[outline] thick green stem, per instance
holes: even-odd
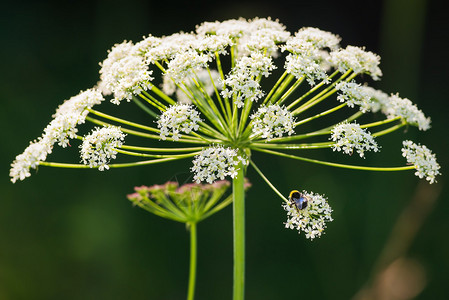
[[[233,229],[234,233],[234,277],[233,296],[233,300],[244,300],[244,296],[245,251],[245,205],[244,182],[244,167],[242,163],[239,163],[239,170],[237,175],[233,180],[233,203],[234,225]]]
[[[193,300],[194,298],[195,287],[196,279],[196,272],[197,250],[197,239],[196,222],[191,222],[193,223],[189,223],[190,227],[190,267],[189,278],[188,289],[187,300]]]

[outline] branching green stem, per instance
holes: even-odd
[[[349,169],[361,170],[376,171],[399,171],[410,170],[415,169],[415,166],[390,167],[374,167],[362,166],[342,164],[322,161],[319,160],[306,158],[275,151],[265,149],[257,148],[253,148],[254,150],[262,152],[280,156],[298,160],[314,163],[324,165]]]
[[[148,165],[167,162],[189,157],[193,156],[195,155],[187,155],[189,156],[181,157],[174,157],[158,159],[149,160],[129,163],[124,163],[108,164],[109,168],[119,168],[139,166]],[[62,168],[83,169],[87,169],[91,168],[90,166],[81,164],[58,163],[56,162],[39,162],[39,166],[57,167]]]
[[[270,187],[281,199],[287,203],[288,203],[287,197],[286,199],[275,187],[266,177],[255,164],[251,159],[250,162],[250,163],[257,172],[262,178]]]
[[[109,120],[120,123],[137,128],[145,130],[152,132],[158,133],[161,131],[155,128],[143,125],[133,122],[132,122],[119,118],[91,109],[88,109],[89,112],[96,115]]]

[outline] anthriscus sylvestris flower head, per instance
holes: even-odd
[[[347,154],[357,153],[363,158],[367,151],[377,152],[379,148],[374,138],[380,142],[383,136],[409,125],[424,131],[430,128],[430,120],[411,100],[378,90],[368,85],[366,79],[380,80],[382,74],[379,55],[359,46],[343,45],[344,39],[333,33],[310,27],[300,29],[295,33],[290,33],[280,21],[267,18],[256,18],[209,22],[198,25],[193,32],[183,32],[161,37],[149,35],[137,42],[126,41],[114,45],[100,64],[99,81],[96,86],[73,97],[60,106],[40,138],[30,144],[11,164],[11,182],[26,179],[37,166],[105,169],[118,167],[147,166],[190,158],[194,182],[213,184],[216,180],[233,179],[237,199],[244,197],[242,179],[249,164],[269,182],[255,164],[256,160],[267,160],[268,154],[291,159],[298,163],[308,162],[351,169],[384,171],[416,169],[418,177],[426,177],[432,184],[440,171],[433,155],[408,145],[404,154],[412,165],[397,167],[370,167],[317,160],[313,156],[316,151],[341,151]],[[78,140],[81,145],[81,164],[46,161],[55,146],[67,147]],[[292,217],[291,221],[311,238],[319,235],[324,225],[312,217],[305,226],[302,217]],[[132,105],[140,110],[147,118],[138,122],[125,110]],[[324,203],[319,195],[309,193],[315,203]],[[111,163],[117,155],[125,156],[122,163]],[[104,112],[116,111],[120,105],[116,116]],[[91,132],[89,127],[100,126]],[[123,136],[129,136],[125,144]],[[378,114],[374,118],[367,114]]]
[[[416,170],[415,175],[420,178],[424,178],[431,183],[435,183],[435,177],[440,174],[439,170],[441,166],[437,163],[435,154],[429,149],[426,146],[417,144],[409,140],[405,140],[407,141],[403,141],[402,156],[406,158],[407,162],[412,165],[415,166]]]

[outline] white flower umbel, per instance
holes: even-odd
[[[287,203],[283,203],[282,206],[287,212],[287,221],[284,223],[286,228],[294,229],[298,230],[298,233],[304,232],[306,237],[312,240],[317,237],[319,237],[324,233],[324,229],[327,227],[327,223],[333,221],[331,214],[332,214],[332,210],[325,197],[321,195],[310,192],[303,191],[302,195],[307,198],[307,206],[303,209],[298,209],[295,204],[290,199]]]
[[[261,98],[264,94],[260,87],[259,81],[262,76],[268,77],[271,71],[276,68],[273,64],[272,59],[263,55],[262,53],[256,52],[249,57],[243,57],[238,60],[236,65],[230,75],[228,75],[224,82],[227,87],[221,93],[224,98],[234,98],[235,103],[239,109],[244,106],[244,100],[248,99],[252,101],[256,101]]]
[[[290,32],[285,30],[285,26],[276,21],[269,19],[262,19],[256,18],[248,23],[248,33],[242,37],[238,49],[238,56],[247,56],[255,51],[266,52],[268,56],[277,57],[278,53],[278,44],[286,41],[290,36]]]
[[[356,73],[364,73],[368,74],[375,80],[379,80],[382,75],[382,72],[378,66],[380,62],[380,57],[372,52],[366,51],[362,48],[353,46],[348,46],[344,49],[339,49],[334,51],[330,53],[331,57],[331,61],[336,67],[339,71],[343,73],[351,69]]]
[[[437,162],[435,154],[429,149],[424,145],[415,144],[415,143],[409,140],[405,140],[407,141],[403,141],[402,156],[405,157],[408,163],[414,165],[416,169],[415,175],[420,178],[424,178],[431,183],[436,182],[435,177],[441,173],[439,172],[440,166]]]
[[[45,161],[47,156],[52,150],[53,143],[47,139],[40,138],[38,141],[33,142],[25,149],[23,153],[17,156],[11,165],[10,174],[11,180],[14,184],[18,180],[23,180],[31,175],[30,170],[31,168],[36,169],[40,162]]]
[[[328,80],[326,72],[328,68],[323,68],[323,63],[327,63],[328,53],[322,49],[328,48],[332,50],[337,49],[340,39],[339,37],[331,33],[320,30],[316,28],[304,28],[299,30],[293,38],[290,38],[282,48],[282,51],[287,51],[291,53],[286,58],[285,68],[288,73],[293,75],[298,79],[304,76],[311,86],[315,85],[315,81]]]
[[[386,106],[384,106],[382,110],[389,118],[393,118],[397,116],[404,118],[407,123],[414,126],[418,126],[419,130],[425,131],[430,128],[431,119],[425,116],[423,112],[414,104],[410,100],[406,98],[401,98],[398,94],[394,94],[389,97],[389,101]]]
[[[117,153],[116,149],[122,146],[125,135],[120,129],[119,127],[113,126],[108,126],[101,128],[96,128],[88,135],[83,138],[83,143],[80,147],[81,158],[83,163],[90,166],[91,168],[96,167],[101,171],[109,168],[108,164],[111,159],[115,159]]]
[[[353,81],[351,82],[340,82],[336,84],[335,89],[341,92],[337,95],[337,100],[341,102],[346,102],[348,107],[354,107],[354,105],[360,106],[360,110],[364,113],[371,110],[375,104],[372,100],[372,96],[359,84]]]
[[[361,86],[357,89],[361,89],[361,95],[366,95],[371,99],[366,103],[370,105],[370,107],[368,111],[370,111],[374,113],[379,111],[380,110],[385,111],[387,107],[388,107],[390,102],[390,98],[388,94],[380,90],[378,90],[368,86]]]
[[[117,44],[109,52],[108,58],[100,64],[102,67],[100,71],[100,76],[101,82],[98,86],[103,88],[103,93],[106,94],[113,93],[114,97],[111,102],[118,105],[124,99],[130,101],[133,95],[139,95],[143,90],[147,90],[151,88],[150,81],[154,79],[151,77],[152,71],[149,71],[144,59],[136,50],[131,42],[126,42],[126,41],[121,44]]]
[[[202,69],[206,67],[210,59],[209,55],[199,53],[194,50],[190,50],[185,52],[180,53],[173,59],[168,63],[167,68],[166,76],[172,78],[176,83],[180,83],[186,78],[194,76],[194,72]]]
[[[360,157],[364,157],[365,151],[371,151],[371,150],[375,152],[379,151],[377,143],[374,139],[372,135],[364,129],[361,128],[359,124],[355,123],[349,123],[345,122],[337,125],[332,129],[331,140],[335,142],[332,146],[333,151],[342,151],[347,154],[352,155],[355,149],[360,156]]]
[[[44,135],[47,139],[53,143],[57,143],[64,148],[69,145],[69,140],[76,138],[78,130],[76,127],[79,124],[81,124],[85,122],[83,115],[76,113],[68,113],[59,115],[54,119],[50,123],[44,130]]]
[[[95,105],[101,104],[104,100],[103,96],[99,90],[93,88],[85,91],[81,91],[78,95],[74,96],[67,100],[57,108],[56,113],[52,116],[55,118],[61,115],[64,115],[72,113],[77,113],[85,117],[88,113],[87,109],[91,108]]]
[[[235,167],[241,162],[246,163],[246,159],[239,155],[237,149],[225,148],[222,146],[213,146],[202,150],[200,154],[196,155],[193,161],[193,166],[191,169],[194,174],[194,180],[198,183],[205,181],[212,184],[215,180],[220,179],[222,180],[229,175],[233,179],[237,174],[238,168]]]
[[[171,106],[161,115],[159,120],[157,121],[158,127],[160,130],[160,136],[162,140],[165,140],[167,136],[171,135],[174,141],[178,141],[181,136],[181,132],[188,134],[193,131],[197,131],[199,127],[198,123],[202,121],[199,116],[199,112],[195,110],[195,106],[186,104],[176,104]]]
[[[291,113],[285,108],[281,107],[278,105],[270,105],[268,106],[262,106],[257,110],[258,111],[249,117],[252,119],[252,131],[255,136],[259,135],[267,141],[271,140],[274,136],[281,137],[285,134],[290,135],[294,133],[293,126],[294,128],[294,119]]]

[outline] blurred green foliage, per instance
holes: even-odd
[[[173,3],[132,0],[126,2],[97,0],[93,1],[22,1],[7,3],[0,13],[1,48],[0,117],[2,131],[0,192],[0,299],[183,299],[187,288],[188,268],[188,234],[182,225],[158,218],[132,205],[126,198],[135,185],[163,183],[177,175],[185,179],[191,165],[189,161],[137,168],[105,171],[40,168],[31,178],[13,185],[8,178],[9,164],[32,140],[40,135],[55,109],[62,101],[95,84],[98,79],[98,62],[103,60],[111,46],[126,39],[136,41],[144,35],[167,35],[181,30],[190,31],[200,22],[254,16],[278,18],[292,32],[304,26],[313,26],[339,34],[343,39],[342,44],[362,46],[381,55],[384,77],[377,87],[411,98],[433,121],[433,128],[424,135],[413,128],[380,140],[382,154],[369,156],[363,163],[374,165],[401,165],[400,141],[406,137],[425,144],[437,154],[443,173],[438,184],[442,191],[436,205],[406,253],[423,265],[427,275],[427,286],[417,299],[440,299],[447,295],[446,283],[449,276],[448,203],[444,184],[449,151],[446,127],[448,90],[446,53],[448,26],[435,2],[411,1],[367,2],[363,1],[221,2],[199,1]],[[253,185],[247,195],[247,299],[350,299],[366,282],[395,221],[415,194],[418,180],[412,173],[366,173],[293,162],[271,156],[255,155],[253,159],[285,196],[292,189],[305,189],[326,195],[334,209],[334,219],[324,236],[312,242],[282,227],[286,218],[278,198],[252,169],[247,174]],[[197,299],[230,299],[232,291],[232,209],[228,208],[199,225],[199,254]],[[76,145],[69,151],[54,151],[53,160],[73,162]],[[321,152],[319,158],[331,160],[338,158],[337,154]]]

